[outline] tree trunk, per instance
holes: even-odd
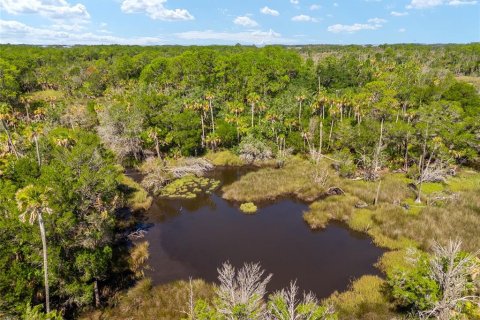
[[[213,110],[211,100],[209,100],[209,107],[211,115],[212,127],[212,133],[215,133],[215,125],[214,121]]]
[[[155,143],[155,147],[158,159],[162,158],[161,157],[159,146],[158,136],[157,138],[156,134],[154,138]]]
[[[37,162],[40,169],[41,167],[41,161],[39,149],[38,138],[36,134],[34,136],[35,146],[36,144],[36,148]]]
[[[331,124],[329,136],[328,144],[329,150],[331,146],[331,142],[333,130],[334,121],[332,118]]]
[[[299,104],[299,112],[298,121],[300,125],[301,122],[302,106],[302,101],[300,101]]]
[[[94,281],[94,288],[95,302],[95,306],[98,308],[100,305],[100,298],[98,286],[98,281],[96,278]]]
[[[1,121],[4,128],[7,134],[8,143],[10,147],[17,159],[19,158],[19,156],[15,147],[13,143],[13,141],[11,137],[10,130],[9,132],[8,126],[4,119],[1,120]]]
[[[322,154],[323,135],[323,121],[320,121],[320,136],[319,141],[320,139],[319,144],[319,156],[323,155]]]
[[[421,189],[423,181],[423,174],[424,170],[423,168],[426,156],[426,147],[428,135],[428,123],[426,128],[424,142],[423,147],[422,154],[420,158],[419,165],[420,178],[418,190],[417,197],[415,201],[417,203],[421,203]]]
[[[41,211],[38,214],[38,220],[40,229],[42,244],[43,257],[44,271],[45,296],[45,303],[46,313],[50,312],[49,288],[48,275],[48,269],[47,250],[47,246],[45,230],[43,218]]]
[[[204,120],[203,111],[201,114],[201,118],[202,134],[202,147],[206,146],[205,145],[205,135]]]
[[[374,169],[375,173],[379,168],[379,159],[382,145],[383,131],[383,120],[382,118],[381,124],[379,140],[376,155],[375,153]]]
[[[29,107],[29,103],[26,103],[25,108],[26,110],[27,120],[30,121]]]
[[[422,170],[423,162],[423,155],[420,156],[419,165],[420,180],[419,182],[417,194],[417,199],[416,197],[415,203],[421,203],[421,191],[423,179],[423,168]]]
[[[254,105],[252,102],[251,107],[251,126],[253,129],[254,123]]]

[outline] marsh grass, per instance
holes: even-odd
[[[470,170],[462,170],[456,177],[451,177],[444,183],[425,183],[422,188],[422,204],[415,203],[416,191],[408,186],[414,181],[399,173],[383,173],[377,205],[373,205],[380,181],[373,182],[340,178],[332,169],[329,162],[324,161],[320,165],[320,171],[326,172],[325,184],[316,183],[314,177],[318,171],[312,163],[304,159],[295,157],[288,160],[284,167],[279,169],[265,168],[249,173],[236,182],[223,188],[223,197],[229,200],[245,202],[250,201],[258,202],[291,195],[306,201],[318,200],[310,204],[309,210],[303,214],[304,220],[314,229],[324,228],[331,219],[346,222],[352,229],[369,234],[377,245],[391,249],[400,249],[410,247],[419,247],[428,251],[434,239],[443,242],[451,238],[460,238],[466,250],[477,251],[480,247],[480,173]],[[325,197],[326,190],[333,186],[340,187],[346,194]],[[354,206],[361,202],[366,202],[367,208],[358,209]]]
[[[339,316],[339,319],[357,320],[362,319],[395,319],[395,313],[393,313],[393,306],[389,301],[387,295],[384,293],[385,281],[379,277],[370,275],[365,275],[354,281],[351,286],[346,292],[340,293],[336,292],[325,301],[333,305]]]
[[[83,320],[105,320],[109,319],[113,320],[128,319],[155,320],[162,319],[180,319],[186,315],[181,312],[187,308],[189,299],[189,281],[177,281],[166,284],[153,287],[149,279],[145,279],[140,281],[132,288],[116,297],[109,308],[93,312],[82,317]],[[214,294],[213,285],[207,283],[202,280],[192,280],[193,293],[196,299],[203,299],[211,301]]]
[[[283,168],[263,168],[257,171],[248,173],[239,180],[223,188],[223,197],[228,200],[243,202],[254,201],[252,202],[274,200],[278,198],[293,195],[301,200],[312,201],[323,195],[326,190],[326,185],[331,185],[334,177],[332,170],[327,162],[320,165],[320,169],[333,174],[328,175],[327,183],[324,186],[314,181],[315,167],[310,161],[295,157],[289,160]]]
[[[120,182],[126,194],[127,206],[134,211],[143,210],[145,211],[149,209],[152,203],[153,199],[148,193],[140,184],[136,182],[131,178],[123,174],[120,177]]]
[[[241,166],[245,165],[245,162],[237,155],[231,151],[227,150],[223,150],[225,151],[214,152],[210,152],[204,157],[208,160],[214,165],[217,166]]]

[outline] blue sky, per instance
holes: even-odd
[[[393,43],[463,43],[480,41],[480,0],[406,0],[402,1],[384,0],[230,0],[210,0],[206,1],[190,0],[0,0],[0,43],[56,44],[139,44],[146,45],[169,44],[272,44],[370,44]]]

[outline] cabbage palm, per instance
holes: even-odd
[[[44,213],[51,214],[53,210],[49,207],[47,195],[39,188],[32,185],[28,185],[22,189],[18,190],[16,194],[16,200],[18,208],[21,213],[20,218],[21,222],[26,222],[28,217],[29,224],[33,224],[37,220],[39,225],[42,243],[44,271],[45,299],[46,313],[50,312],[49,292],[48,271],[47,248],[46,236],[43,215]]]

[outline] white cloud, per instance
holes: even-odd
[[[406,12],[402,12],[392,11],[390,14],[390,15],[399,17],[402,16],[406,16],[410,13]]]
[[[467,5],[473,5],[477,4],[477,1],[464,1],[456,0],[452,0],[448,2],[448,5],[454,6]]]
[[[333,3],[334,8],[335,7],[338,7],[339,5],[339,4],[335,2],[336,3]]]
[[[261,31],[237,32],[218,32],[210,30],[202,31],[191,31],[174,34],[177,38],[185,40],[210,40],[221,41],[227,43],[261,44],[284,43],[292,42],[292,40],[287,38],[283,38],[280,34],[271,29],[268,31]]]
[[[401,33],[406,32],[406,29],[405,28],[401,28],[397,31]]]
[[[321,6],[317,4],[313,4],[308,8],[312,11],[318,10],[322,7]]]
[[[380,29],[387,20],[379,18],[373,18],[368,20],[367,19],[367,23],[361,24],[362,23],[357,23],[350,25],[337,24],[329,26],[327,29],[329,32],[336,33],[354,33],[358,31],[365,30],[375,30]]]
[[[317,19],[307,15],[301,14],[302,15],[298,15],[291,18],[292,21],[299,22],[315,22],[319,21]]]
[[[410,4],[406,6],[409,9],[422,9],[434,7],[444,5],[456,6],[467,5],[473,5],[477,4],[478,1],[459,0],[411,0]]]
[[[124,38],[108,35],[101,35],[89,32],[83,33],[79,33],[68,31],[55,30],[52,28],[40,28],[32,27],[20,22],[12,20],[0,20],[0,43],[25,44],[50,45],[64,45],[87,44],[126,44],[149,45],[158,45],[164,42],[161,38],[151,37]]]
[[[74,5],[69,4],[66,0],[0,0],[0,9],[5,11],[10,14],[16,15],[19,14],[38,14],[53,20],[68,20],[76,22],[86,21],[90,19],[90,16],[85,6],[85,5],[79,3]]]
[[[233,21],[235,24],[240,25],[246,27],[254,27],[258,26],[258,23],[254,20],[247,16],[237,16]]]
[[[367,22],[379,25],[387,22],[387,20],[379,18],[370,18],[372,19],[368,19]]]
[[[276,10],[272,9],[267,6],[266,6],[262,8],[261,7],[260,12],[267,15],[275,16],[279,16],[279,12]]]
[[[297,5],[299,4],[299,0],[290,0],[290,3]]]
[[[186,9],[167,9],[164,5],[168,0],[124,0],[121,5],[121,10],[126,13],[144,13],[152,19],[156,19],[166,21],[175,21],[190,20],[194,20],[194,16]]]

